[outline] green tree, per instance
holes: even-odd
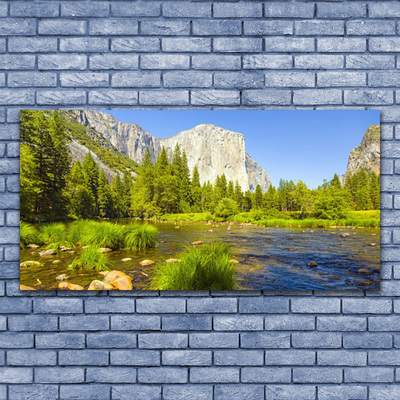
[[[259,184],[257,184],[256,189],[254,195],[254,208],[257,209],[261,209],[263,204],[263,195],[262,190]]]
[[[192,206],[194,211],[200,211],[201,209],[202,190],[200,182],[200,178],[197,166],[196,164],[193,170],[191,185],[191,192]]]
[[[125,208],[124,207],[124,186],[121,180],[119,173],[117,173],[116,177],[112,179],[111,186],[111,190],[112,200],[114,212],[116,217],[121,217],[125,216],[124,213]]]
[[[217,217],[226,219],[236,214],[238,211],[237,205],[235,201],[231,199],[227,198],[223,198],[218,204],[215,210],[215,216]]]
[[[98,195],[97,190],[98,192],[99,173],[99,169],[90,151],[85,156],[82,163],[82,168],[84,180],[84,184],[87,189],[91,194],[94,201],[93,207],[94,211],[94,215],[97,215],[98,211]]]
[[[379,175],[378,175],[374,172],[372,172],[370,176],[370,194],[372,205],[375,210],[379,210],[380,208],[380,188]]]
[[[105,217],[109,218],[113,216],[113,200],[110,186],[106,177],[104,170],[101,170],[99,177],[98,188],[98,199],[99,215],[104,218]]]
[[[243,206],[243,193],[240,185],[238,181],[236,179],[235,186],[235,200],[237,204],[239,210],[242,210]]]

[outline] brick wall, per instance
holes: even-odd
[[[214,1],[1,1],[0,6],[0,319],[0,399],[174,399],[320,399],[355,399],[388,400],[400,398],[400,298],[400,206],[400,89],[400,35],[400,3],[396,1]],[[381,109],[382,130],[382,283],[380,292],[345,291],[249,292],[178,292],[98,293],[48,292],[24,294],[19,291],[19,198],[18,121],[20,108],[134,108],[331,109]]]

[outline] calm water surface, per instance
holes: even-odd
[[[153,223],[160,231],[158,247],[141,251],[116,251],[109,253],[110,269],[120,270],[131,276],[135,289],[148,290],[152,266],[140,267],[139,262],[145,259],[151,259],[157,263],[169,258],[179,258],[179,252],[188,244],[194,241],[222,240],[232,246],[233,255],[240,263],[236,268],[236,276],[243,289],[268,290],[274,289],[285,290],[308,289],[379,289],[380,252],[379,239],[379,229],[370,228],[326,229],[268,228],[234,224],[229,231],[227,224],[187,223]],[[79,248],[74,255],[59,251],[56,256],[44,257],[31,253],[39,250],[25,249],[21,251],[21,261],[33,260],[42,262],[45,266],[37,267],[21,267],[21,284],[41,289],[55,289],[59,283],[55,279],[59,274],[68,273],[71,277],[68,282],[87,286],[95,279],[103,280],[101,275],[84,271],[68,271],[67,267],[79,253]],[[369,275],[363,275],[356,272],[361,268],[368,268],[375,273]],[[114,221],[122,224],[130,224],[132,220],[119,219]],[[310,261],[316,261],[318,266],[314,268],[307,266]],[[347,231],[351,236],[344,238],[339,236]],[[121,262],[121,258],[133,258],[128,262]],[[61,260],[60,264],[53,264],[53,260]],[[374,242],[378,246],[370,246]]]

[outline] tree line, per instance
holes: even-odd
[[[260,209],[271,214],[282,212],[299,212],[303,218],[311,214],[317,218],[331,219],[342,218],[347,210],[360,210],[379,209],[379,176],[373,172],[369,174],[363,169],[347,177],[343,187],[336,173],[331,181],[326,181],[315,190],[309,189],[304,182],[281,179],[278,188],[271,185],[264,194],[259,184],[253,193],[249,190],[243,190],[237,181],[228,180],[224,174],[217,176],[215,182],[202,182],[197,167],[190,171],[185,151],[176,145],[170,158],[164,146],[154,161],[148,147],[135,175],[129,170],[119,173],[109,182],[104,171],[99,168],[90,151],[81,162],[77,161],[71,165],[66,138],[67,122],[59,112],[55,111],[50,114],[42,112],[24,111],[21,116],[21,219],[30,221],[41,220],[47,221],[72,218],[90,218],[151,217],[171,213],[206,212],[225,218],[237,213]]]

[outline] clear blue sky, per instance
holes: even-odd
[[[297,110],[279,111],[267,110],[263,111],[251,110],[123,110],[114,111],[104,110],[122,122],[129,122],[139,124],[142,128],[158,138],[170,137],[182,131],[203,123],[214,124],[223,128],[242,133],[245,137],[246,149],[250,156],[268,172],[274,185],[278,185],[280,178],[298,180],[302,180],[311,188],[315,188],[322,183],[324,179],[331,179],[335,173],[342,174],[346,171],[348,157],[351,150],[359,145],[367,128],[371,125],[380,123],[380,112],[375,110],[339,111],[315,111]]]

